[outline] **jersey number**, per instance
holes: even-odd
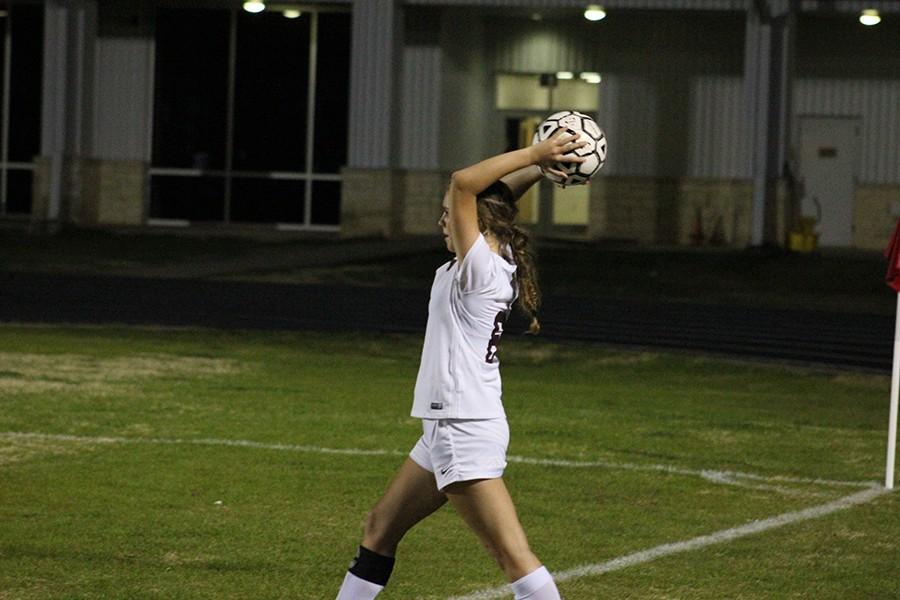
[[[496,315],[491,337],[489,341],[485,359],[487,363],[494,363],[495,361],[501,336],[503,332],[503,327],[506,317],[506,311],[501,311]]]

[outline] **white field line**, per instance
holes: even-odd
[[[688,469],[669,465],[621,463],[602,461],[575,461],[560,459],[546,459],[509,455],[506,460],[513,463],[570,468],[598,468],[614,470],[649,471],[700,477],[712,483],[775,491],[787,494],[820,495],[813,492],[806,492],[770,485],[756,485],[739,481],[743,479],[767,483],[787,483],[828,486],[872,487],[878,483],[869,481],[848,481],[780,476],[766,476],[743,472]],[[16,439],[35,439],[100,444],[146,444],[220,446],[321,454],[368,456],[406,456],[406,452],[394,450],[343,448],[331,448],[316,446],[256,442],[247,440],[234,440],[211,438],[200,438],[196,439],[87,436],[25,432],[0,432],[0,437]]]
[[[739,479],[767,482],[780,482],[834,486],[866,487],[866,490],[806,509],[783,514],[679,542],[665,544],[596,564],[586,565],[555,573],[554,578],[558,583],[587,576],[597,575],[652,561],[665,556],[695,550],[784,526],[792,523],[816,518],[868,502],[891,491],[881,487],[876,482],[848,481],[761,475],[731,471],[695,470],[665,465],[645,465],[599,461],[576,461],[509,456],[509,462],[569,468],[601,468],[640,471],[656,471],[681,475],[698,476],[710,482],[792,492],[776,486],[742,484]],[[245,440],[156,438],[100,437],[18,432],[0,432],[0,437],[16,439],[36,439],[103,444],[159,444],[221,446],[325,454],[380,456],[402,456],[407,453],[394,450],[338,449],[307,445],[263,443]],[[453,598],[450,600],[478,600],[504,597],[512,593],[508,585],[478,591],[470,595]]]
[[[731,541],[795,523],[826,516],[832,513],[869,502],[880,496],[892,492],[886,488],[873,486],[872,488],[842,497],[834,501],[797,511],[784,513],[773,517],[682,541],[664,544],[595,564],[584,565],[552,574],[556,582],[564,582],[588,576],[594,576],[649,562],[665,556],[702,549],[706,547]],[[449,600],[486,600],[507,597],[513,593],[508,585],[485,589],[468,595],[455,597]]]

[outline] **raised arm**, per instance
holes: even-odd
[[[517,201],[536,183],[542,178],[542,174],[538,165],[529,165],[506,175],[499,180],[508,187],[513,198]]]
[[[527,167],[541,165],[544,169],[558,174],[565,175],[551,166],[555,162],[584,162],[583,158],[565,154],[586,144],[586,142],[577,142],[578,135],[570,135],[562,131],[540,143],[529,147],[497,155],[453,173],[448,191],[448,223],[451,237],[458,260],[462,262],[467,252],[478,238],[480,232],[477,215],[476,196],[490,185],[504,177]]]

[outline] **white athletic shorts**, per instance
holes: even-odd
[[[438,490],[442,491],[447,486],[455,482],[501,477],[507,464],[506,455],[509,439],[509,430],[506,418],[488,419],[422,419],[423,434],[410,453],[410,458],[420,466],[435,475]]]

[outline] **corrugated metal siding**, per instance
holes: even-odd
[[[801,10],[807,11],[826,10],[831,10],[841,12],[859,12],[864,9],[876,9],[883,13],[893,13],[900,12],[900,3],[895,0],[803,0],[801,4]]]
[[[604,0],[601,4],[607,9],[648,9],[744,11],[750,7],[754,0]],[[404,0],[404,4],[419,5],[509,7],[521,7],[543,9],[558,7],[567,8],[582,8],[587,4],[586,0]],[[805,11],[825,10],[841,12],[858,12],[865,8],[875,8],[884,13],[893,13],[900,12],[900,4],[894,0],[802,0],[801,9]],[[785,11],[788,0],[769,0],[771,12],[779,14]]]
[[[661,72],[671,73],[676,69],[688,76],[695,73],[741,73],[743,49],[738,37],[744,32],[743,20],[740,15],[725,18],[709,15],[691,19],[656,15],[650,19],[632,16],[598,27],[578,18],[536,22],[521,18],[487,17],[486,22],[492,33],[488,39],[491,65],[495,71],[508,72],[596,71]]]
[[[501,31],[493,40],[492,55],[493,68],[499,71],[520,72],[552,72],[561,70],[584,71],[593,71],[598,69],[595,58],[597,50],[591,40],[584,37],[568,34],[564,29],[546,28],[516,31],[512,26],[505,33]]]
[[[803,79],[796,83],[794,99],[794,135],[798,134],[799,116],[861,117],[860,152],[857,175],[861,183],[875,184],[884,183],[900,183],[900,81],[891,80],[837,79]]]
[[[792,145],[799,143],[799,120],[801,116],[861,117],[861,126],[857,176],[862,184],[900,184],[900,81],[855,79],[798,79],[794,88]],[[691,111],[689,176],[750,178],[748,170],[748,125],[743,108],[742,80],[738,78],[703,77],[693,81],[691,91]],[[626,104],[631,100],[623,98],[618,101]],[[616,115],[607,118],[617,120]]]
[[[442,14],[441,46],[442,50],[441,97],[441,142],[439,161],[441,169],[456,169],[476,162],[500,149],[494,144],[503,138],[502,121],[493,117],[495,82],[486,60],[485,41],[488,37],[483,20],[471,20],[468,10],[448,10]],[[487,133],[494,127],[499,127],[495,137]]]
[[[441,49],[436,46],[409,46],[404,49],[402,93],[401,129],[401,167],[408,169],[436,169],[439,165],[438,143],[440,133],[441,87]]]
[[[655,84],[650,78],[636,76],[612,75],[606,77],[600,85],[600,109],[598,113],[598,122],[607,135],[609,147],[608,162],[603,168],[606,175],[642,176],[653,176],[658,174],[658,144],[662,142],[659,130],[659,100]]]
[[[374,168],[383,168],[390,165],[391,123],[395,40],[395,13],[394,2],[381,0],[355,0],[353,12],[349,124],[349,150],[348,162],[351,167]]]
[[[64,153],[65,118],[66,86],[67,12],[65,8],[53,5],[45,7],[44,21],[45,35],[44,39],[43,60],[41,118],[41,153],[47,156]]]
[[[605,0],[602,4],[605,8],[650,9],[667,9],[686,10],[690,9],[711,10],[745,10],[747,6],[747,0]],[[587,3],[583,0],[405,0],[405,4],[420,5],[472,6],[511,7],[530,7],[537,8],[570,7],[584,8]]]
[[[599,86],[599,99],[598,110],[596,114],[596,121],[606,135],[608,147],[607,161],[602,170],[603,175],[614,175],[621,174],[619,167],[621,160],[619,156],[620,151],[618,145],[620,137],[620,131],[618,114],[619,98],[619,84],[618,77],[611,75],[605,77]]]
[[[153,56],[153,40],[145,38],[101,37],[97,39],[95,89],[95,100],[93,124],[96,158],[115,160],[148,160],[152,74]]]
[[[687,174],[692,177],[728,178],[749,178],[749,128],[745,117],[743,81],[738,77],[711,76],[694,78],[691,82],[688,167]]]

